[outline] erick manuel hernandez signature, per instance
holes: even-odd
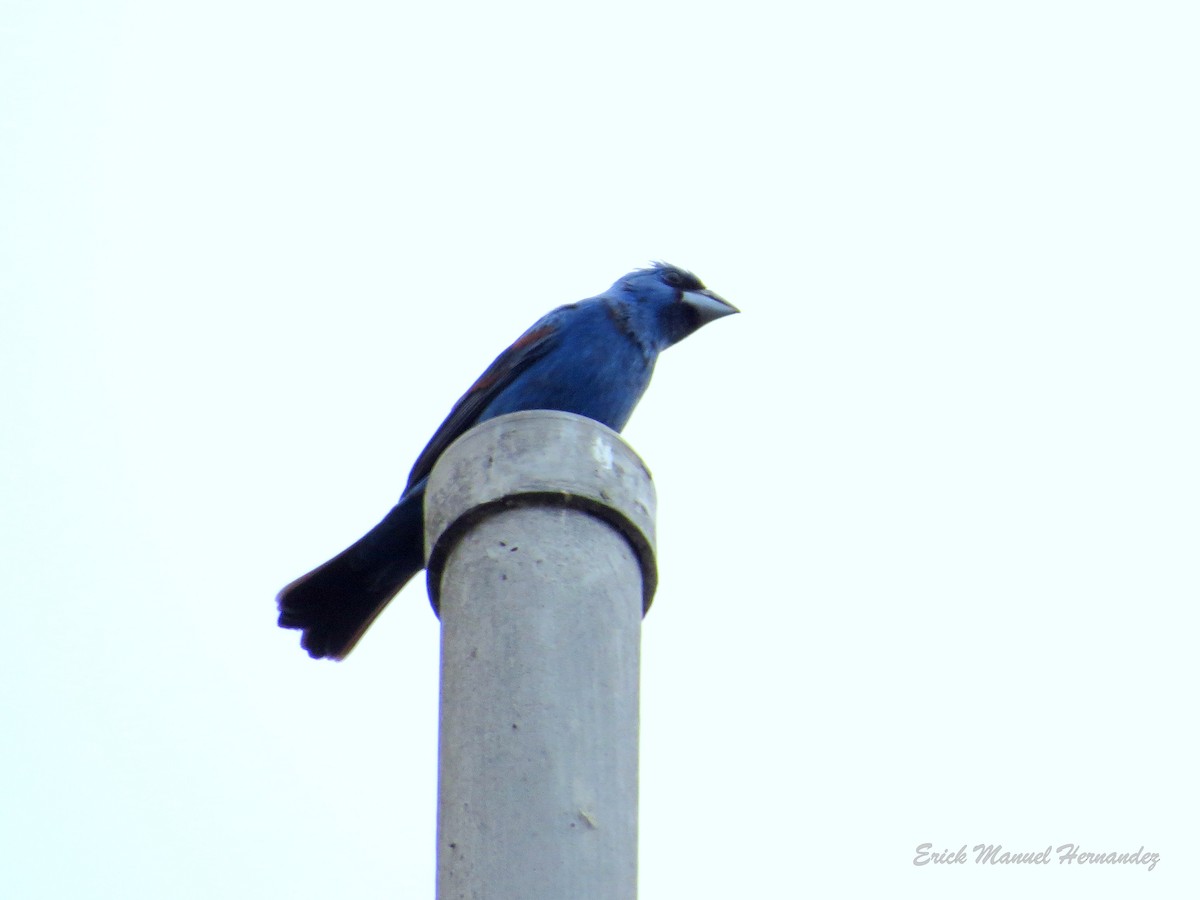
[[[1069,843],[1053,848],[1049,845],[1043,850],[1034,852],[1016,852],[1004,850],[1001,844],[981,844],[971,847],[975,863],[989,865],[1049,865],[1056,857],[1059,864],[1098,865],[1145,865],[1148,871],[1154,870],[1160,859],[1158,852],[1146,852],[1143,845],[1133,852],[1084,852],[1077,844]],[[968,860],[967,845],[963,845],[959,850],[946,849],[938,853],[932,851],[933,843],[924,843],[917,846],[913,866],[923,866],[929,864],[966,864]]]

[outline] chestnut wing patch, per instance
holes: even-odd
[[[405,492],[427,477],[437,459],[451,443],[477,423],[482,412],[514,379],[554,346],[558,329],[556,325],[547,323],[530,329],[499,356],[458,401],[418,458],[409,477]]]

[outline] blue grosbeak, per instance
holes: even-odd
[[[463,395],[417,459],[399,503],[369,533],[339,555],[285,587],[278,595],[280,627],[303,629],[302,645],[313,658],[344,658],[390,599],[423,567],[423,499],[428,476],[439,456],[452,442],[477,423],[511,412],[535,409],[559,410],[586,416],[620,432],[646,388],[659,353],[714,319],[739,311],[705,287],[691,272],[658,262],[651,267],[630,272],[601,295],[550,311],[504,351]]]

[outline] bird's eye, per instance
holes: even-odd
[[[674,287],[678,287],[682,285],[684,280],[682,275],[679,272],[671,270],[666,272],[664,276],[665,283]]]

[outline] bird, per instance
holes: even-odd
[[[626,274],[598,296],[559,307],[542,317],[501,353],[461,397],[416,459],[399,502],[362,538],[330,560],[285,586],[277,595],[280,628],[301,630],[301,646],[315,659],[344,660],[380,612],[411,578],[424,568],[424,494],[430,471],[449,445],[476,424],[504,414],[527,410],[558,410],[591,418],[620,433],[648,385],[659,353],[714,320],[740,311],[708,288],[691,272],[661,261]]]

